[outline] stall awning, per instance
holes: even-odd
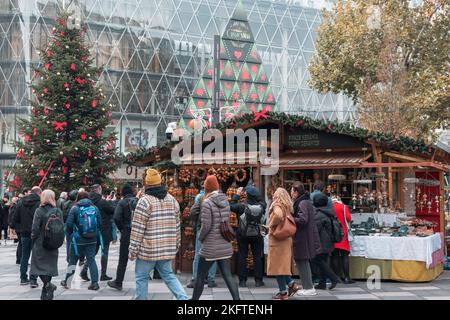
[[[196,165],[203,164],[207,165],[220,164],[231,164],[254,165],[258,165],[258,152],[236,152],[234,153],[216,153],[212,155],[202,154],[189,154],[185,156],[181,157],[180,161],[182,165]]]
[[[340,168],[359,167],[363,162],[368,160],[372,156],[371,154],[355,153],[322,153],[320,154],[300,154],[285,156],[287,155],[281,157],[278,164],[279,168],[296,168],[300,169],[317,168]],[[268,161],[263,164],[267,166],[271,164],[275,164],[274,161]]]

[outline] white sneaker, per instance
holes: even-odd
[[[316,290],[313,288],[311,289],[305,290],[301,290],[297,291],[296,295],[301,296],[316,296],[317,294]]]

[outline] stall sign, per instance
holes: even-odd
[[[315,130],[299,130],[286,128],[285,132],[284,145],[289,149],[296,149],[333,148],[350,148],[355,147],[359,148],[368,147],[365,143],[356,139],[352,137],[343,135],[328,133],[323,132]]]

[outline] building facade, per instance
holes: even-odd
[[[33,67],[39,63],[37,51],[45,46],[55,17],[64,6],[77,5],[88,28],[87,37],[96,64],[105,68],[100,80],[108,100],[114,107],[112,126],[118,134],[118,147],[122,153],[132,152],[142,147],[149,147],[165,141],[167,124],[186,116],[188,99],[208,60],[212,55],[214,35],[221,35],[237,5],[238,0],[26,0],[0,0],[0,151],[1,167],[14,163],[15,155],[13,143],[18,137],[17,120],[29,114],[31,93],[29,85],[33,72]],[[257,47],[267,73],[280,111],[303,114],[316,118],[355,122],[355,108],[349,99],[341,95],[319,95],[308,86],[309,75],[307,65],[314,51],[315,31],[321,21],[321,9],[331,9],[333,1],[281,0],[242,0]]]

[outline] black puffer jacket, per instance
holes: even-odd
[[[100,226],[100,231],[101,231],[104,243],[108,243],[112,241],[112,226],[114,211],[114,206],[109,202],[103,199],[101,195],[95,192],[90,192],[89,197],[90,199],[100,212],[102,222]]]
[[[32,226],[34,215],[36,210],[40,205],[40,196],[34,193],[32,193],[25,197],[17,204],[16,211],[14,217],[14,222],[16,226],[19,226],[19,231],[22,235],[29,236],[31,235]]]
[[[320,239],[322,251],[323,254],[327,254],[331,253],[334,249],[334,245],[332,231],[332,222],[331,218],[333,217],[334,213],[327,207],[316,207],[316,212],[314,220],[316,224]]]

